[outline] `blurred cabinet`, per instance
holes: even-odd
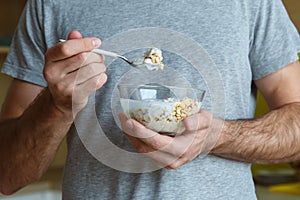
[[[289,14],[291,19],[294,23],[300,33],[300,1],[298,0],[283,0],[283,2]]]
[[[25,5],[26,1],[27,0],[0,0],[0,38],[7,37],[11,36],[15,30],[17,24],[22,11]]]
[[[3,102],[6,95],[6,93],[12,79],[12,78],[6,75],[2,74],[0,74],[0,106],[2,107]],[[0,70],[2,69],[2,65],[6,57],[8,51],[8,47],[0,47]]]

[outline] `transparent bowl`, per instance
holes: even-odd
[[[197,91],[192,88],[168,86],[156,84],[135,85],[129,84],[119,84],[118,86],[120,97],[120,101],[123,111],[128,117],[136,120],[148,128],[161,134],[174,135],[182,133],[184,130],[182,120],[189,116],[199,112],[205,94],[204,90]]]

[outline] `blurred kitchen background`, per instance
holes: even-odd
[[[298,166],[298,171],[295,170],[297,163],[285,163],[287,164],[269,165],[252,165],[253,177],[256,184],[257,194],[259,200],[300,200],[300,188],[299,163]],[[21,190],[14,195],[7,197],[5,197],[0,194],[0,199],[21,200],[37,200],[42,199],[44,200],[61,199],[61,181],[66,154],[67,153],[65,140],[59,148],[57,155],[49,171],[43,176],[41,180],[26,187]],[[10,40],[15,29],[20,15],[27,0],[0,0],[0,70],[9,49]],[[292,20],[300,33],[300,0],[283,0],[284,3]],[[0,73],[0,106],[3,103],[11,78]],[[258,93],[258,101],[256,113],[256,118],[269,110],[263,98]]]

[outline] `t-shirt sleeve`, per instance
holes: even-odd
[[[21,16],[10,46],[10,50],[6,59],[3,65],[2,72],[3,73],[13,77],[19,79],[36,84],[42,86],[47,86],[47,84],[43,77],[44,55],[46,51],[44,39],[43,16],[42,1],[36,0],[29,0],[26,5]]]
[[[300,42],[299,33],[290,19],[283,4],[281,0],[273,0],[269,1],[261,0],[256,17],[256,21],[253,27],[253,32],[252,39],[250,47],[250,52],[249,57],[253,75],[253,79],[256,80],[274,72],[279,69],[297,60],[298,58],[298,52],[300,52]]]

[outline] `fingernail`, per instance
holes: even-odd
[[[97,38],[95,39],[93,39],[92,42],[93,46],[96,48],[100,46],[101,42],[101,40]]]
[[[102,74],[100,74],[99,78],[97,80],[97,86],[99,86],[102,81]]]

